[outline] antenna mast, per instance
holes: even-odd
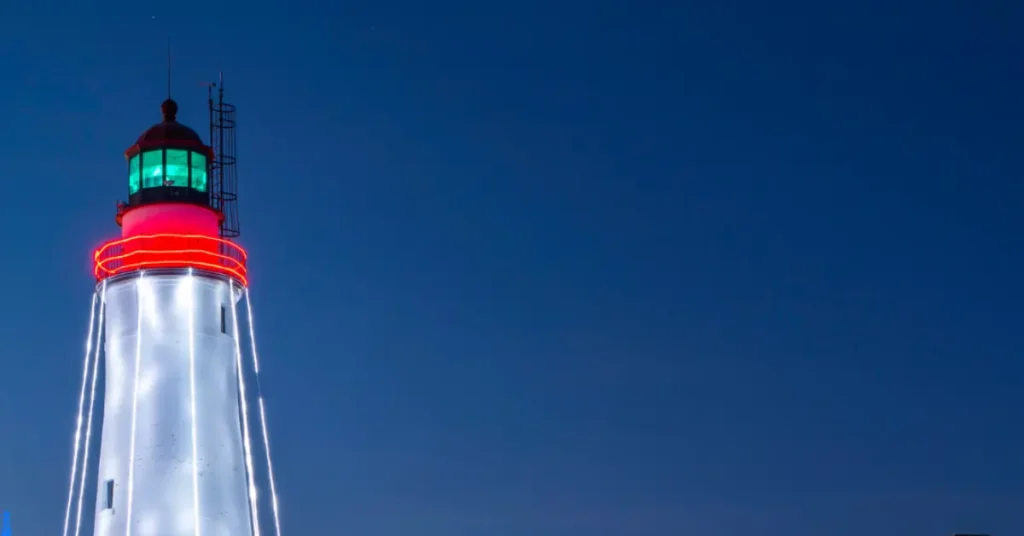
[[[167,98],[171,100],[171,45],[170,36],[168,36],[167,41]]]

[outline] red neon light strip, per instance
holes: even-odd
[[[162,234],[136,235],[108,242],[99,248],[96,252],[97,257],[103,254],[107,249],[132,242],[142,239],[182,239],[189,240],[193,239],[201,241],[210,241],[227,246],[228,248],[239,252],[242,256],[243,260],[247,260],[247,252],[241,247],[235,243],[229,240],[217,237],[213,237],[205,235],[187,234],[161,233]]]
[[[203,235],[163,233],[165,234],[139,235],[124,238],[106,243],[94,252],[94,275],[100,280],[113,275],[149,268],[170,267],[194,267],[208,270],[230,276],[241,282],[244,286],[248,285],[245,262],[248,254],[240,246],[222,238]],[[231,252],[240,255],[240,259],[211,250],[190,248],[180,249],[170,246],[188,245],[181,242],[189,242],[194,240],[204,242],[216,249],[223,245]],[[151,238],[154,243],[141,244],[139,249],[122,247],[126,244]],[[114,254],[110,250],[119,246],[121,250],[131,249],[127,252]],[[124,262],[137,256],[150,257],[132,262]],[[110,268],[109,264],[121,262],[120,266]],[[196,259],[197,256],[206,258],[215,262]]]
[[[246,279],[245,270],[233,268],[217,262],[210,262],[194,259],[189,259],[166,258],[162,259],[149,259],[123,263],[119,266],[111,268],[104,265],[97,265],[94,271],[95,276],[100,279],[142,267],[149,266],[159,266],[170,267],[174,266],[185,267],[195,266],[214,267],[217,272],[233,275],[241,280]]]
[[[229,261],[235,265],[240,271],[245,271],[245,265],[235,258],[214,252],[209,251],[192,249],[184,250],[140,250],[142,249],[123,254],[112,256],[102,259],[97,259],[97,268],[101,268],[108,272],[112,271],[105,266],[110,263],[118,261],[141,254],[169,255],[172,254],[191,254],[208,255],[216,260]],[[231,265],[224,268],[231,269]],[[148,261],[138,261],[142,263]]]
[[[94,272],[97,278],[101,280],[114,275],[148,268],[171,267],[194,267],[208,270],[226,275],[232,276],[247,286],[248,282],[247,277],[240,271],[220,264],[210,263],[202,261],[188,260],[153,260],[149,261],[140,261],[131,263],[127,263],[114,269],[110,269],[103,266],[97,266]],[[101,275],[99,271],[101,268],[105,273]]]
[[[123,273],[152,268],[191,267],[209,270],[209,271],[233,277],[239,281],[244,286],[248,286],[248,279],[235,270],[217,264],[195,261],[181,262],[183,261],[143,261],[124,265],[105,276],[98,278],[101,279]]]

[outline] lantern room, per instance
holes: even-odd
[[[125,210],[156,203],[186,203],[204,206],[210,206],[209,178],[210,166],[213,155],[212,149],[204,144],[201,138],[195,131],[176,121],[178,107],[174,100],[168,99],[161,104],[163,120],[145,131],[125,153],[128,166],[128,201]]]

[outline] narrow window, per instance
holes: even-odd
[[[110,479],[105,482],[105,509],[109,510],[113,508],[114,490],[114,480]]]
[[[166,174],[164,183],[168,186],[181,187],[188,187],[188,182],[189,172],[188,151],[176,149],[166,149]]]
[[[208,184],[207,161],[206,156],[196,152],[191,152],[190,168],[191,172],[190,184],[192,188],[200,192],[206,192]]]
[[[226,308],[222,305],[220,309],[220,315],[221,333],[226,334],[227,332],[227,327]]]
[[[164,186],[164,171],[163,150],[155,150],[142,153],[142,188],[148,188]]]
[[[129,162],[129,194],[131,195],[136,193],[140,189],[141,155],[134,155]]]

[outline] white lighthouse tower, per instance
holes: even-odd
[[[230,280],[190,268],[140,271],[107,281],[105,343],[107,385],[98,475],[99,487],[94,536],[252,535],[236,373],[236,320],[232,316],[239,293]]]
[[[147,130],[126,153],[129,169],[129,199],[118,206],[117,219],[122,234],[95,251],[95,272],[98,282],[85,361],[64,534],[79,536],[82,530],[82,508],[89,463],[97,378],[104,364],[103,423],[95,476],[93,536],[259,536],[261,532],[250,420],[260,420],[275,533],[280,532],[263,401],[259,394],[257,358],[248,295],[246,252],[231,239],[237,236],[233,165],[233,107],[210,97],[212,148],[194,131],[176,121],[177,103],[169,99],[162,104],[163,121]],[[246,393],[244,361],[253,363],[249,374],[258,380]],[[250,416],[248,399],[255,393],[258,397],[258,416]],[[88,415],[82,420],[88,391]]]

